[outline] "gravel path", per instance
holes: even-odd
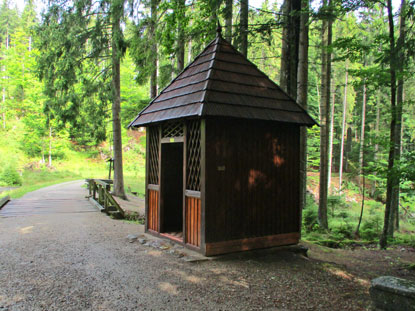
[[[83,182],[71,182],[38,190],[8,204],[0,212],[0,310],[143,310],[365,310],[369,304],[366,282],[349,275],[345,275],[320,261],[305,258],[300,255],[288,252],[254,252],[223,257],[217,260],[200,262],[186,262],[168,251],[146,246],[137,242],[129,243],[125,236],[132,234],[139,234],[142,227],[127,222],[114,220],[96,211],[85,198],[86,190],[80,187]]]

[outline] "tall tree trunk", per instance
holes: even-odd
[[[184,68],[185,46],[184,22],[185,16],[185,0],[178,0],[178,12],[177,16],[178,18],[178,22],[177,20],[178,25],[177,32],[178,30],[177,45],[177,73],[181,72]]]
[[[285,0],[282,7],[283,17],[284,15],[283,31],[281,55],[280,84],[281,88],[285,91],[292,97],[295,99],[297,95],[297,74],[298,62],[300,27],[300,20],[301,0]]]
[[[332,92],[330,108],[331,111],[330,116],[329,140],[328,161],[328,190],[330,194],[331,192],[331,181],[332,169],[333,149],[334,128],[334,121],[335,101],[335,77],[333,72],[332,84],[332,88],[331,92]]]
[[[6,129],[6,89],[3,85],[2,92],[2,113],[3,129]],[[6,35],[5,40],[6,38],[5,46],[6,44],[6,52],[9,48],[9,41],[8,24],[6,24]],[[4,81],[3,82],[5,85],[7,78],[7,77],[5,73],[4,73],[3,77],[2,77]],[[2,67],[2,71],[4,72],[6,71],[6,67],[4,64]]]
[[[300,32],[299,39],[299,48],[298,71],[297,75],[298,79],[297,84],[297,101],[306,111],[307,109],[308,81],[308,56],[309,38],[308,33],[309,29],[308,24],[308,19],[309,0],[302,0],[301,3]],[[300,208],[303,209],[306,203],[307,177],[307,130],[305,126],[300,129]]]
[[[175,68],[176,59],[173,56],[171,59],[171,68]],[[173,80],[177,75],[173,69],[171,72],[171,80]]]
[[[224,13],[225,21],[225,38],[228,42],[232,42],[232,28],[233,8],[233,0],[225,0],[225,9]]]
[[[208,3],[210,3],[211,12],[210,21],[214,24],[216,24],[218,20],[218,11],[221,0],[209,0]]]
[[[45,143],[43,139],[42,140],[41,156],[41,164],[45,164]]]
[[[316,88],[317,98],[317,102],[320,103],[321,101],[321,97],[319,88],[318,79],[317,77],[316,82]],[[318,105],[318,115],[321,116],[320,105]]]
[[[365,176],[362,171],[362,180],[362,195],[361,210],[357,227],[355,231],[355,236],[358,237],[359,237],[359,233],[360,227],[362,221],[364,209],[365,203]]]
[[[359,161],[359,174],[362,175],[363,171],[363,164],[364,166],[363,159],[364,145],[365,133],[365,129],[366,109],[366,96],[367,98],[366,89],[366,81],[364,78],[363,83],[363,91],[362,110],[361,131],[360,136],[360,140]],[[359,179],[359,184],[360,182],[360,177]]]
[[[152,60],[153,68],[150,75],[150,97],[151,99],[157,96],[158,90],[158,84],[157,80],[158,72],[158,49],[156,36],[157,18],[158,20],[157,12],[158,0],[151,0],[150,7],[151,12],[150,33],[151,46],[152,56],[151,54]]]
[[[192,39],[190,36],[188,43],[187,61],[187,65],[188,63],[189,65],[192,60]],[[194,11],[193,7],[192,5],[191,12],[190,14],[192,15]],[[192,20],[189,21],[190,25],[191,27],[193,23],[193,21]]]
[[[376,163],[378,159],[379,145],[378,141],[379,137],[380,114],[380,107],[383,95],[379,89],[377,93],[376,109],[376,113],[375,130],[375,137],[374,156],[374,162]],[[372,187],[371,196],[374,197],[377,186],[377,184],[376,180],[375,180]],[[376,175],[376,172],[373,173]]]
[[[401,124],[401,130],[400,137],[401,135],[400,141],[401,139],[400,150],[400,154],[404,153],[403,152],[403,148],[404,146],[403,142],[404,132],[404,128],[403,115],[402,113]],[[404,81],[402,81],[402,97],[401,95],[402,101],[402,106],[405,101],[405,94]],[[397,98],[399,95],[399,81],[398,84],[398,93]],[[397,100],[399,100],[398,97]]]
[[[344,142],[346,125],[347,103],[348,80],[348,68],[349,62],[350,61],[346,60],[345,84],[344,91],[343,107],[342,126],[341,142],[340,149],[339,170],[339,191],[341,194],[342,188],[342,181],[344,154]]]
[[[51,168],[52,166],[52,128],[53,127],[49,126],[49,144],[48,161],[48,167]]]
[[[247,0],[240,0],[240,21],[239,32],[240,40],[239,49],[240,51],[246,58],[248,54],[248,9],[249,1]]]
[[[6,129],[6,98],[6,91],[4,87],[2,89],[2,117],[3,129]],[[4,80],[4,77],[3,78]]]
[[[288,88],[289,82],[288,78],[289,74],[289,20],[290,6],[291,0],[284,0],[283,5],[282,3],[281,11],[283,18],[282,42],[281,53],[280,77],[280,86],[284,91],[288,93]]]
[[[121,52],[118,47],[118,44],[122,37],[122,33],[120,25],[123,8],[123,0],[114,1],[112,9],[112,91],[113,95],[112,102],[112,114],[114,157],[114,194],[119,197],[126,198],[124,187],[123,168],[122,148],[121,125],[120,112],[121,108],[120,87],[120,64]]]
[[[343,171],[344,172],[349,172],[349,159],[352,149],[353,135],[354,137],[356,142],[358,140],[357,136],[357,132],[356,130],[353,134],[352,128],[350,125],[348,128],[346,123],[347,130],[346,139],[346,143],[344,148]]]
[[[391,217],[393,214],[393,210],[395,202],[397,187],[399,184],[399,178],[397,175],[395,164],[396,148],[395,150],[396,130],[397,117],[396,96],[396,51],[394,29],[392,1],[391,0],[387,0],[387,9],[389,29],[390,66],[391,103],[390,141],[388,165],[387,182],[386,202],[384,220],[384,225],[379,244],[382,249],[386,248],[387,244],[387,239],[393,232],[393,221],[391,221]]]
[[[330,107],[330,95],[331,73],[331,54],[328,49],[328,46],[331,45],[332,35],[332,23],[331,19],[324,19],[322,29],[322,66],[321,93],[320,110],[321,114],[320,143],[320,165],[319,196],[319,201],[318,218],[320,226],[325,229],[328,229],[327,210],[328,182],[328,129],[329,131],[328,123],[330,112],[329,105]],[[323,0],[323,6],[327,6],[327,1],[328,0]],[[329,1],[328,6],[331,6],[330,0]]]
[[[406,14],[407,0],[401,0],[400,27],[400,33],[397,45],[397,53],[398,57],[396,62],[398,78],[397,85],[396,112],[396,125],[394,141],[395,156],[395,160],[398,164],[401,158],[402,134],[402,125],[403,103],[404,79],[403,81],[404,61],[405,56],[404,49],[406,30]],[[396,183],[394,187],[392,203],[394,204],[391,206],[393,218],[391,217],[390,223],[394,222],[394,226],[391,226],[389,231],[392,236],[393,234],[393,230],[399,230],[399,204],[400,182],[400,175],[398,172]],[[399,172],[400,169],[395,170]]]

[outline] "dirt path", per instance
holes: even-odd
[[[310,259],[290,252],[264,251],[226,256],[216,260],[193,263],[186,262],[167,250],[162,250],[137,243],[129,243],[125,236],[140,233],[137,225],[111,219],[96,211],[85,198],[86,190],[80,187],[81,182],[73,182],[54,186],[34,192],[0,210],[0,310],[163,310],[365,310],[369,307],[368,282],[366,275],[360,277],[344,265],[331,262],[334,256],[327,262],[321,249],[312,250]],[[29,208],[22,202],[31,203]]]

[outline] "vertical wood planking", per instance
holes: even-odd
[[[299,158],[298,154],[299,146],[299,127],[287,124],[277,124],[269,122],[259,122],[244,120],[219,119],[217,120],[206,120],[206,126],[209,130],[206,134],[206,150],[210,150],[206,160],[206,190],[205,241],[207,243],[299,232],[300,222],[298,199],[299,187]]]
[[[148,204],[148,219],[147,221],[148,225],[148,229],[158,232],[159,231],[158,220],[158,191],[150,189],[148,191],[149,195]]]
[[[200,247],[201,237],[200,231],[201,227],[201,198],[190,197],[186,196],[186,243],[195,246]]]

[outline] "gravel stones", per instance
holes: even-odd
[[[300,310],[366,310],[369,306],[368,287],[344,275],[341,271],[328,269],[322,260],[306,259],[301,255],[290,252],[254,252],[235,254],[207,261],[186,262],[188,255],[181,246],[162,240],[153,240],[141,231],[142,226],[109,218],[94,210],[85,198],[86,190],[81,188],[83,181],[54,186],[31,194],[33,199],[36,193],[44,200],[53,200],[53,192],[58,194],[61,200],[67,201],[63,213],[60,206],[49,203],[50,213],[46,208],[41,215],[32,214],[0,219],[0,311],[44,311],[115,310],[119,311],[140,310]],[[130,243],[127,237],[132,234],[134,242]]]

